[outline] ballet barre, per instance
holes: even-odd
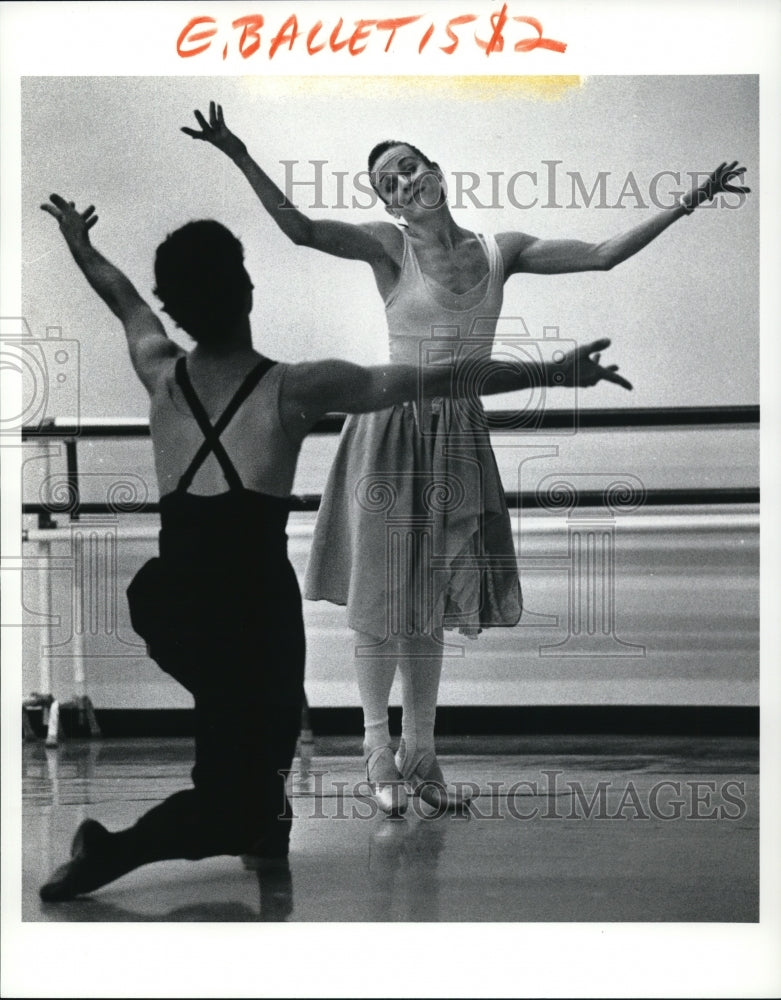
[[[715,514],[707,510],[695,513],[654,515],[650,514],[626,515],[621,524],[627,531],[655,533],[673,527],[679,530],[715,533],[728,528],[741,531],[759,530],[759,510],[752,512],[736,512],[728,514]],[[51,543],[71,537],[70,524],[43,528],[24,528],[22,532],[22,542]],[[513,526],[516,536],[521,529],[527,535],[539,535],[548,534],[565,526],[560,519],[530,518],[524,520],[520,530],[517,523]],[[134,525],[118,528],[116,539],[123,541],[156,541],[159,535],[159,528],[155,526]],[[286,532],[289,538],[311,539],[314,532],[314,521],[300,523],[289,523]],[[25,505],[24,513],[39,514],[41,505]],[[756,492],[752,491],[748,500],[739,501],[742,505],[759,503]],[[240,542],[241,532],[238,528],[235,533],[236,540]],[[508,508],[513,509],[517,506],[508,502]]]
[[[38,523],[23,527],[23,544],[36,546],[36,556],[22,558],[26,565],[38,569],[38,604],[43,633],[38,692],[25,699],[23,716],[29,733],[28,711],[42,710],[49,745],[56,745],[61,707],[75,708],[93,736],[100,732],[86,688],[84,661],[86,633],[101,572],[116,574],[118,543],[156,541],[160,528],[155,524],[122,524],[125,515],[158,515],[159,504],[121,491],[104,502],[82,501],[78,459],[78,442],[98,438],[142,438],[150,436],[147,419],[86,419],[58,418],[22,429],[23,442],[43,444],[43,459],[48,475],[48,440],[58,440],[65,444],[65,475],[59,477],[63,495],[46,502],[24,503],[21,512]],[[574,593],[572,607],[581,607],[581,596],[594,590],[589,577],[612,572],[616,530],[650,533],[677,530],[707,534],[727,529],[753,535],[759,531],[759,488],[646,489],[639,483],[606,481],[595,489],[564,476],[554,476],[538,490],[505,493],[508,508],[519,513],[512,521],[517,548],[520,536],[566,533],[572,561]],[[578,427],[584,430],[649,429],[697,426],[711,428],[758,424],[758,406],[566,411],[547,411],[533,431]],[[52,691],[52,605],[51,572],[68,568],[73,574],[73,632],[71,648],[75,694],[68,702],[57,702]],[[590,607],[588,620],[573,622],[569,638],[582,645],[599,632],[601,641],[611,641],[611,607]],[[523,433],[511,411],[486,411],[487,426],[496,433]],[[291,497],[291,513],[313,513],[319,508],[320,494],[302,494]],[[290,539],[311,539],[315,520],[299,521],[293,518],[286,529]],[[317,434],[337,434],[346,418],[331,414],[314,429]],[[417,547],[426,531],[425,524],[408,541]],[[57,550],[69,541],[71,550],[66,556]],[[601,563],[593,558],[595,539],[598,545]],[[235,539],[240,544],[241,526],[236,526]],[[307,723],[301,737],[312,738]],[[85,590],[90,590],[88,606],[85,611]],[[397,527],[389,523],[389,531],[398,533]],[[733,507],[728,513],[714,507]],[[143,655],[141,642],[135,655]]]

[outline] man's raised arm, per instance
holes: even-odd
[[[181,353],[181,349],[170,340],[158,318],[127,277],[92,246],[88,231],[97,223],[94,206],[90,206],[82,212],[78,212],[73,203],[56,194],[51,194],[49,202],[40,207],[56,219],[73,258],[89,283],[123,325],[127,339],[132,363],[139,377],[149,392],[153,391],[163,361]]]

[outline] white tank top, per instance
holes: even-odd
[[[477,236],[488,258],[489,271],[475,286],[463,293],[455,293],[424,274],[409,238],[404,233],[404,250],[399,281],[385,300],[391,362],[419,365],[425,362],[426,341],[432,340],[447,342],[452,338],[470,341],[470,355],[475,348],[482,352],[482,340],[485,344],[486,354],[490,354],[503,300],[504,269],[500,251],[494,237]]]

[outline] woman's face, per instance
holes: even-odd
[[[405,145],[393,147],[381,156],[373,171],[373,180],[376,190],[393,214],[413,217],[442,205],[445,200],[445,190],[442,176],[438,167],[425,162],[420,155]]]

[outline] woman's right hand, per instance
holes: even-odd
[[[222,107],[211,100],[209,107],[209,119],[208,123],[199,110],[194,111],[195,117],[201,127],[200,131],[182,126],[181,131],[195,139],[207,141],[222,151],[228,156],[233,159],[246,153],[246,146],[225,124]]]

